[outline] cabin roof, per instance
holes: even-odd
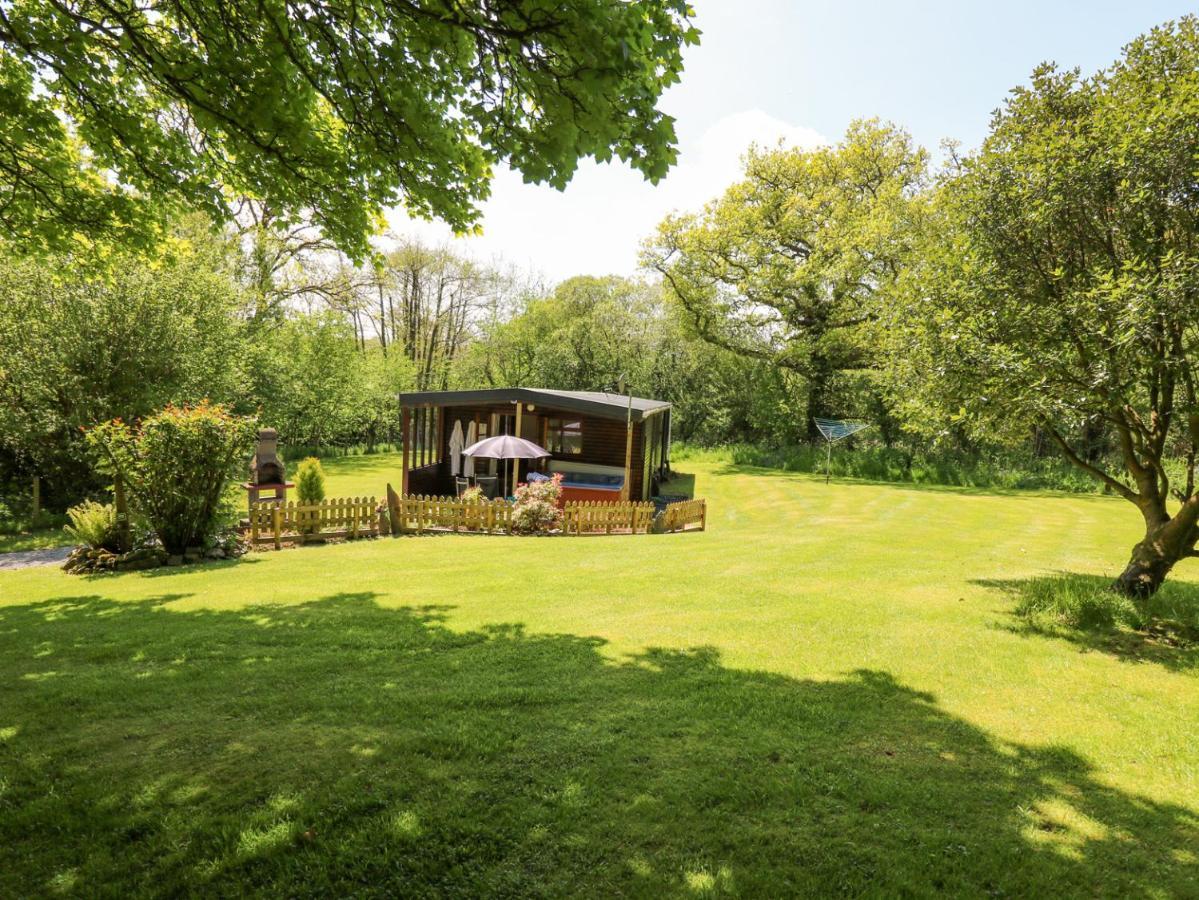
[[[521,402],[603,418],[623,420],[629,412],[630,400],[628,396],[616,393],[581,391],[568,391],[540,388],[498,388],[460,391],[432,391],[404,393],[400,395],[401,407],[436,406],[446,407],[461,406],[492,405]],[[640,421],[669,409],[670,402],[646,398],[631,397],[631,412],[633,421]]]

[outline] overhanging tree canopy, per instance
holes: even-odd
[[[74,232],[115,231],[133,241],[173,203],[198,204],[219,220],[227,215],[227,192],[267,199],[293,217],[305,211],[350,256],[362,257],[383,209],[400,202],[413,214],[440,217],[459,230],[473,227],[495,162],[505,161],[529,179],[564,187],[582,157],[619,158],[655,181],[675,160],[673,121],[655,108],[661,93],[682,72],[681,47],[698,39],[687,0],[472,0],[8,0],[0,5],[0,235],[39,247],[59,245]]]

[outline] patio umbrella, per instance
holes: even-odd
[[[537,459],[551,456],[548,451],[533,442],[511,435],[497,435],[473,443],[462,452],[465,456],[477,458],[492,458],[501,460],[514,459]],[[507,473],[505,469],[505,497],[507,494],[506,487]]]

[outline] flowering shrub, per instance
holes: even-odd
[[[460,499],[466,502],[480,502],[486,499],[482,488],[476,485],[466,488],[461,494]]]
[[[194,406],[179,407],[169,406],[132,427],[118,420],[97,425],[86,433],[90,444],[100,457],[104,470],[123,477],[134,506],[143,515],[168,553],[182,554],[189,548],[201,546],[219,530],[222,497],[232,475],[244,466],[253,444],[256,427],[254,420],[233,415],[224,407],[204,402]]]
[[[558,505],[561,494],[562,473],[557,473],[548,481],[519,484],[515,492],[515,500],[512,519],[512,527],[514,532],[522,534],[546,533],[560,524],[562,512]]]

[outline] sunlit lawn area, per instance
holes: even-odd
[[[1013,614],[1021,588],[1052,572],[1115,573],[1135,535],[1136,513],[1117,499],[871,485],[732,468],[713,462],[686,463],[711,508],[705,534],[586,538],[410,537],[253,554],[239,562],[82,579],[47,568],[0,575],[0,897],[36,894],[512,895],[789,895],[1102,896],[1195,895],[1199,880],[1199,649],[1175,636],[1036,630]],[[394,455],[328,461],[330,496],[375,494],[399,474]],[[1184,564],[1161,601],[1180,609],[1199,605],[1199,565]]]

